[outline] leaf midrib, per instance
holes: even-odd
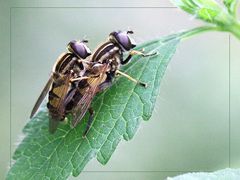
[[[120,119],[118,117],[114,123],[113,129],[112,127],[110,131],[108,134],[107,134],[105,139],[100,147],[98,148],[97,149],[92,147],[90,142],[89,141],[87,135],[86,138],[87,142],[91,149],[94,150],[94,149],[97,150],[97,153],[101,152],[100,150],[104,145],[107,140],[111,141],[108,138],[112,132],[115,128],[118,120]],[[123,114],[125,111],[131,97],[132,97],[133,93],[136,93],[139,98],[141,101],[142,102],[143,102],[141,98],[138,96],[140,95],[135,92],[135,90],[138,85],[135,84],[129,97],[126,104],[125,105],[121,114],[120,117],[124,117],[123,118],[127,125],[128,123],[128,122],[124,116],[123,115]],[[72,159],[84,141],[82,140],[80,144],[78,145],[74,151],[72,156],[70,160],[65,163],[64,167],[66,167],[68,164],[69,162],[74,167],[72,163],[71,163]],[[97,117],[99,113],[101,110],[104,100],[106,91],[102,93],[102,97],[103,95],[101,102],[100,107],[95,116]],[[124,71],[127,72],[132,69],[132,67],[138,62],[136,61],[135,61]],[[148,57],[143,70],[142,71],[140,75],[141,78],[142,76],[142,75],[146,68],[148,63],[149,63],[149,57]],[[63,143],[63,141],[61,141],[56,149],[60,146],[59,145]],[[70,129],[65,137],[68,136],[69,132],[71,132],[71,130]],[[85,160],[89,153],[88,153],[84,158]],[[61,172],[65,169],[63,168]],[[93,124],[95,120],[96,121],[94,118]],[[114,118],[112,117],[112,119],[116,119]],[[94,127],[93,125],[91,128]],[[50,156],[51,157],[54,153]],[[104,157],[103,154],[102,157]],[[116,81],[115,83],[117,83]],[[121,136],[123,136],[122,134]],[[57,177],[59,177],[58,175]]]

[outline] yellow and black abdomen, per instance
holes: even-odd
[[[87,89],[88,87],[89,89],[89,84],[87,79],[85,79],[79,82],[77,82],[73,85],[75,86],[73,88],[72,86],[69,92],[68,95],[73,94],[72,97],[69,102],[66,102],[66,108],[65,106],[66,112],[71,112],[77,105],[80,100],[83,96]]]
[[[67,94],[70,87],[70,80],[72,76],[70,71],[76,64],[76,57],[71,53],[63,53],[58,59],[53,68],[53,76],[52,74],[53,81],[52,86],[49,92],[49,94],[47,106],[49,110],[49,114],[50,118],[51,119],[55,121],[60,121],[64,120],[65,117],[64,100]]]
[[[67,93],[69,89],[69,76],[68,78],[67,76],[60,80],[63,82],[53,82],[51,90],[49,92],[49,100],[47,106],[49,110],[49,114],[52,119],[58,121],[62,121],[65,117],[64,100]]]

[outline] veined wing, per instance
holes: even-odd
[[[50,113],[52,108],[53,109],[59,114],[59,117],[63,115],[64,113],[64,101],[70,86],[70,82],[71,76],[72,75],[68,74],[66,75],[65,75],[55,82],[53,82],[52,87],[49,93],[49,105],[51,108],[49,109]],[[58,82],[59,81],[61,82]]]
[[[32,118],[35,114],[43,100],[47,94],[51,86],[53,81],[53,77],[51,76],[43,89],[35,104],[31,112],[30,118]]]
[[[53,74],[52,74],[42,91],[35,104],[31,112],[30,117],[31,119],[34,116],[43,100],[47,94],[52,84],[54,79]],[[70,61],[71,55],[70,53],[62,53],[57,59],[53,67],[52,73],[56,72],[55,73],[59,71],[61,66],[62,66],[63,63]]]
[[[104,69],[101,74],[97,77],[93,77],[89,78],[87,82],[90,85],[82,90],[80,89],[79,88],[77,92],[83,95],[72,112],[73,116],[72,126],[75,127],[82,119],[86,113],[89,108],[94,97],[98,91],[98,87],[102,82],[106,80],[106,72]]]

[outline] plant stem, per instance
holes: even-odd
[[[239,40],[240,38],[240,23],[237,21],[234,22],[234,23],[226,27],[222,28],[223,27],[213,26],[203,26],[192,29],[188,31],[183,32],[181,37],[182,37],[183,41],[184,40],[188,38],[197,34],[198,34],[209,31],[222,31],[229,32],[236,36]]]
[[[202,26],[200,27],[199,27],[192,29],[188,31],[183,32],[182,37],[183,41],[184,40],[188,38],[197,34],[198,34],[209,31],[222,31],[222,29],[216,26]]]

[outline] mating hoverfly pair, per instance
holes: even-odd
[[[156,53],[150,54],[145,54],[141,51],[132,50],[136,45],[132,38],[128,35],[134,33],[131,31],[113,31],[109,36],[106,42],[102,43],[91,55],[90,49],[86,46],[87,40],[77,41],[72,41],[67,45],[68,52],[62,54],[57,60],[53,67],[51,76],[48,81],[34,106],[30,117],[33,117],[48,92],[48,101],[47,105],[49,112],[49,129],[50,133],[54,133],[56,130],[59,122],[64,121],[67,114],[72,114],[73,118],[71,124],[74,128],[82,119],[88,110],[90,114],[86,128],[82,136],[85,137],[89,130],[93,121],[94,115],[94,111],[91,107],[91,103],[95,95],[100,92],[111,86],[116,75],[121,75],[138,84],[144,87],[148,85],[135,79],[119,70],[121,66],[129,62],[133,55],[139,55],[144,57],[153,55]],[[130,52],[125,60],[123,56],[124,52]]]

